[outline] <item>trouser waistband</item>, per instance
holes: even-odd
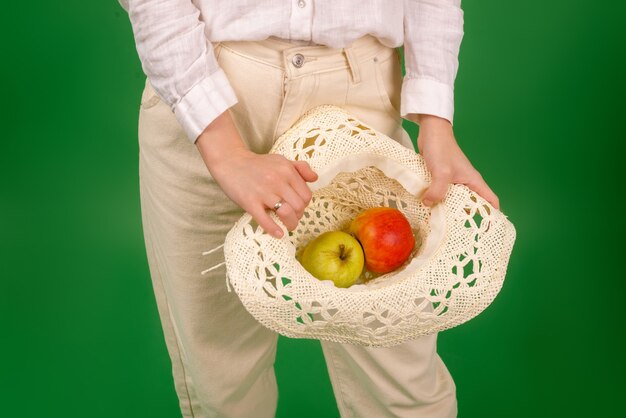
[[[366,35],[345,48],[333,48],[321,45],[297,45],[285,40],[274,38],[270,38],[260,41],[229,41],[221,42],[222,47],[230,49],[239,54],[285,71],[288,77],[293,79],[313,74],[344,69],[349,69],[354,83],[360,83],[359,63],[377,57],[384,59],[390,55],[396,53],[395,49],[385,46],[373,36]]]

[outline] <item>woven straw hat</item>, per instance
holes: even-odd
[[[421,204],[418,197],[430,182],[430,176],[421,156],[371,128],[340,108],[333,106],[321,106],[308,112],[287,132],[278,139],[271,151],[292,160],[306,161],[319,176],[318,182],[310,184],[313,196],[296,230],[277,240],[265,232],[245,213],[228,233],[224,245],[227,278],[246,309],[264,326],[288,337],[318,339],[376,347],[387,347],[459,325],[479,314],[491,303],[501,288],[515,237],[515,229],[505,216],[464,185],[450,185],[443,201],[431,209]],[[368,208],[379,206],[395,207],[404,213],[414,229],[417,245],[410,261],[398,270],[346,288],[338,288],[330,281],[320,281],[309,274],[296,259],[296,255],[309,241],[325,231],[344,229],[357,214]],[[279,226],[281,221],[272,213]]]

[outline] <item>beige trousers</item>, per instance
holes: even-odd
[[[229,200],[210,176],[196,148],[187,138],[168,106],[162,102],[147,81],[142,98],[139,122],[141,204],[146,246],[154,290],[168,350],[171,358],[176,391],[184,417],[238,418],[265,418],[275,416],[278,392],[274,370],[277,334],[263,327],[245,310],[234,292],[227,292],[223,270],[201,275],[201,271],[222,261],[224,255],[201,256],[202,252],[220,245],[229,229],[243,212]],[[340,105],[365,122],[408,146],[412,146],[401,125],[399,102],[401,71],[397,52],[379,43],[374,37],[364,37],[343,51],[319,46],[299,46],[276,38],[260,42],[227,42],[214,45],[218,60],[236,91],[239,101],[230,111],[249,149],[266,154],[276,138],[294,123],[303,112],[322,103]],[[341,416],[345,418],[412,417],[456,417],[456,400],[453,380],[436,352],[436,334],[391,348],[370,348],[327,342],[321,343]]]

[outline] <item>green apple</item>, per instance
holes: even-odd
[[[360,244],[354,237],[347,233],[340,231],[328,231],[320,235],[308,243],[301,255],[300,261],[304,268],[315,277],[321,280],[332,280],[337,287],[346,288],[354,284],[359,277],[364,267],[364,254]]]

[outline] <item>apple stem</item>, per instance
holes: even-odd
[[[340,244],[339,247],[340,252],[339,253],[339,257],[342,261],[345,260],[347,253],[346,255],[345,246],[344,244]]]

